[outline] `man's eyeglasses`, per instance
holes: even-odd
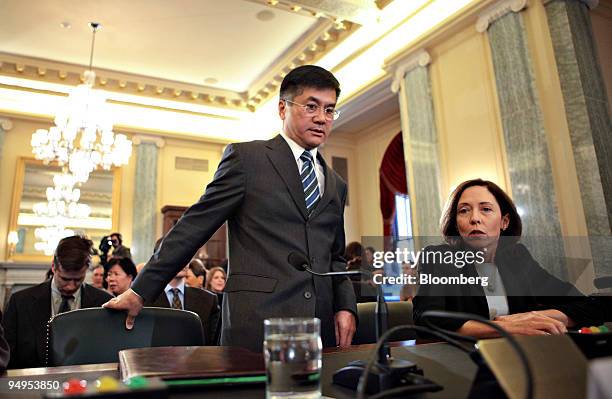
[[[325,117],[325,119],[330,120],[335,120],[340,116],[340,111],[335,109],[333,106],[324,107],[324,108],[319,105],[314,103],[301,104],[285,99],[282,100],[286,102],[301,107],[307,115],[313,116],[319,113],[320,109],[324,109],[323,110]]]

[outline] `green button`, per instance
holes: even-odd
[[[146,378],[142,376],[136,376],[127,380],[126,384],[129,388],[133,389],[137,389],[147,387],[149,383],[147,379],[148,378]]]

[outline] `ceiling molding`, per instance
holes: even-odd
[[[317,18],[326,18],[333,21],[339,25],[346,21],[357,23],[362,25],[376,19],[381,6],[380,1],[370,0],[265,0],[246,0],[251,2],[294,13]],[[384,6],[389,2],[384,2]]]
[[[269,68],[252,84],[245,96],[247,99],[247,106],[250,110],[254,111],[258,105],[276,94],[284,77],[293,69],[298,66],[302,65],[315,63],[357,29],[358,26],[349,22],[345,22],[341,27],[328,20],[322,19],[298,41],[279,57],[274,63],[274,65]]]
[[[476,30],[480,33],[486,32],[491,23],[511,12],[519,12],[527,7],[527,0],[498,0],[498,1],[485,10],[480,14],[476,24]]]
[[[4,118],[0,118],[0,128],[4,130],[4,131],[8,131],[12,129],[13,127],[13,123],[10,119]]]
[[[265,73],[253,83],[246,93],[218,89],[202,85],[197,85],[98,68],[93,68],[97,76],[95,87],[107,91],[128,94],[223,108],[254,112],[257,107],[276,94],[282,80],[290,70],[300,65],[314,63],[357,29],[357,25],[345,21],[341,29],[331,21],[322,19],[317,25],[274,61],[273,65],[266,69]],[[84,81],[83,73],[87,67],[82,65],[72,64],[0,52],[0,74],[2,75],[75,86]]]

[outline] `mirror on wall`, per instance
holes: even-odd
[[[41,240],[36,233],[36,229],[45,226],[45,217],[38,214],[34,211],[35,204],[48,202],[46,192],[48,187],[54,187],[54,176],[61,173],[61,168],[56,165],[45,165],[39,161],[27,158],[20,158],[18,162],[16,173],[10,228],[15,243],[9,254],[9,258],[18,261],[48,261],[51,257],[41,249]],[[89,214],[86,218],[79,215],[69,219],[66,228],[72,230],[76,234],[83,234],[92,240],[96,249],[102,237],[112,232],[117,225],[117,215],[120,178],[120,170],[116,168],[112,170],[98,170],[91,173],[88,181],[76,187],[80,190],[79,203],[89,206]]]

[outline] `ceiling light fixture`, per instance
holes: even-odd
[[[88,180],[90,172],[100,167],[107,170],[114,166],[119,166],[127,164],[132,151],[132,143],[124,134],[115,134],[112,129],[112,124],[107,111],[106,95],[102,91],[93,89],[95,82],[95,73],[92,69],[96,32],[102,27],[99,23],[91,22],[92,36],[89,64],[89,69],[84,72],[84,83],[71,90],[65,106],[57,112],[55,119],[55,125],[48,130],[39,128],[32,136],[31,143],[35,157],[47,164],[56,160],[63,167],[64,173],[70,172],[76,179],[77,183],[82,183]]]

